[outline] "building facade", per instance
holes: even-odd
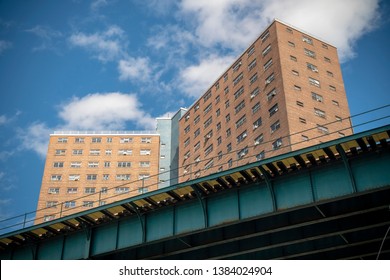
[[[179,121],[179,133],[179,181],[181,182],[273,156],[352,134],[349,110],[336,48],[329,44],[280,21],[275,20],[242,54],[188,110]]]
[[[160,142],[160,135],[155,132],[56,132],[50,135],[50,139],[37,209],[36,223],[47,221],[133,196],[158,188],[158,182]]]

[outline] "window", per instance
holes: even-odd
[[[78,174],[72,174],[68,176],[68,179],[71,181],[79,181],[80,179],[80,175]]]
[[[81,168],[81,162],[71,162],[70,167],[73,168]]]
[[[50,221],[55,219],[55,215],[54,214],[52,215],[45,215],[43,219],[44,222]]]
[[[211,103],[207,106],[206,107],[204,110],[204,114],[207,114],[212,108],[212,103]]]
[[[55,151],[55,155],[65,155],[66,154],[66,150],[64,149],[56,149]]]
[[[241,158],[245,157],[248,152],[248,147],[246,147],[242,149],[237,153],[237,159],[241,159]]]
[[[280,138],[278,139],[272,143],[272,146],[273,150],[279,149],[282,145],[282,139]]]
[[[230,128],[226,130],[226,135],[228,138],[231,134],[231,129]]]
[[[77,137],[79,138],[75,138],[75,143],[84,143],[84,138],[83,138]]]
[[[296,76],[299,76],[299,72],[295,70],[292,70],[292,74]]]
[[[295,47],[295,44],[293,42],[289,41],[288,40],[288,45],[291,47]]]
[[[190,113],[189,112],[185,115],[184,119],[185,117],[185,122],[187,122],[190,118]]]
[[[213,150],[213,144],[209,145],[205,150],[205,156],[209,155]]]
[[[125,193],[129,192],[129,187],[116,187],[115,189],[115,193],[117,194],[121,193]]]
[[[47,201],[46,203],[46,207],[52,208],[56,208],[58,203],[58,201]]]
[[[313,42],[311,38],[304,36],[302,36],[302,40],[307,43],[311,45],[313,45]]]
[[[190,151],[187,151],[184,155],[184,160],[188,159],[189,158],[191,154]]]
[[[262,143],[264,140],[263,134],[259,135],[259,136],[255,138],[254,143],[254,145],[258,145]]]
[[[323,97],[320,95],[314,92],[311,92],[312,98],[314,100],[318,102],[322,102],[321,103],[323,102]]]
[[[64,165],[64,163],[62,162],[54,162],[53,165],[54,168],[62,168]]]
[[[253,69],[254,68],[255,68],[257,61],[256,63],[256,59],[255,59],[248,65],[248,69],[249,71]]]
[[[203,97],[203,101],[205,102],[209,99],[211,98],[211,90],[209,90]]]
[[[338,116],[335,116],[335,119],[340,122],[342,122],[342,118]]]
[[[97,180],[97,174],[87,174],[87,181],[92,181]]]
[[[304,141],[308,141],[309,139],[309,137],[305,135],[301,135],[302,140]]]
[[[278,110],[278,103],[277,103],[269,109],[269,115],[270,117],[275,114]]]
[[[194,123],[195,124],[196,124],[200,121],[200,117],[199,114],[196,118],[195,116]]]
[[[146,180],[150,178],[150,174],[146,173],[142,173],[144,174],[139,174],[138,176],[138,180]]]
[[[70,194],[77,193],[78,188],[74,187],[70,187],[68,188],[67,189],[67,193]]]
[[[112,150],[110,149],[106,149],[105,151],[105,155],[112,155]]]
[[[65,208],[72,208],[76,207],[76,202],[74,201],[66,201],[65,204]]]
[[[212,158],[210,161],[205,164],[204,169],[207,169],[205,170],[212,168],[214,165],[214,161]]]
[[[230,103],[228,99],[225,103],[225,109],[227,109],[230,105]]]
[[[231,68],[233,68],[233,72],[234,72],[238,71],[240,67],[242,64],[241,60],[240,60]]]
[[[101,143],[102,138],[100,137],[93,137],[92,139],[92,143]]]
[[[312,86],[320,87],[320,82],[317,80],[313,78],[309,77],[309,84],[314,85]]]
[[[221,136],[217,138],[217,145],[219,146],[222,142],[222,137]]]
[[[273,63],[272,58],[266,62],[263,67],[264,67],[264,71],[265,71],[271,67]]]
[[[116,180],[126,180],[126,181],[130,180],[130,174],[117,174],[116,176]]]
[[[328,128],[324,126],[320,125],[317,124],[317,130],[322,133],[324,134],[328,134],[329,132]]]
[[[152,141],[153,140],[149,137],[144,137],[142,138],[141,139],[141,143],[151,143]]]
[[[229,159],[228,162],[228,166],[229,168],[232,167],[233,163],[232,159]]]
[[[247,136],[247,132],[245,129],[245,131],[241,133],[241,134],[236,137],[237,143],[239,143],[243,141]]]
[[[296,101],[296,104],[301,107],[304,107],[304,103],[300,101]]]
[[[238,84],[243,78],[243,73],[242,72],[233,80],[233,84],[234,86]]]
[[[94,187],[87,187],[84,189],[84,193],[88,194],[92,194],[96,192],[96,188]]]
[[[105,201],[99,201],[99,206],[102,206],[107,204],[107,202]]]
[[[316,56],[315,52],[307,49],[305,47],[304,51],[305,55],[309,56],[310,57],[315,58]]]
[[[299,117],[300,124],[301,123],[306,124],[306,119]]]
[[[301,87],[296,85],[294,85],[294,90],[299,91],[301,91]]]
[[[324,111],[317,108],[314,108],[314,113],[317,117],[318,116],[322,118],[326,118],[326,115]]]
[[[51,194],[59,194],[60,190],[59,192],[59,188],[49,188],[48,193]]]
[[[109,180],[109,176],[110,178],[109,174],[103,174],[103,179],[104,181]]]
[[[271,74],[271,75],[267,77],[265,81],[265,85],[267,85],[271,83],[274,79],[275,77],[274,78],[274,73]]]
[[[140,163],[139,161],[139,166],[144,168],[145,167],[150,167],[150,162],[148,161],[141,161]]]
[[[331,77],[333,77],[334,76],[332,72],[328,71],[327,70],[327,75]]]
[[[271,50],[271,45],[269,45],[262,51],[262,55],[263,57],[267,55]]]
[[[262,125],[262,121],[261,117],[257,119],[253,124],[253,130],[254,130],[261,126]]]
[[[260,92],[260,91],[259,87],[257,87],[251,92],[250,97],[252,99],[257,96]]]
[[[226,122],[228,123],[230,120],[230,114],[227,114],[225,117]]]
[[[256,80],[257,82],[258,77],[257,73],[255,73],[250,79],[250,85],[252,85]]]
[[[293,32],[293,30],[292,29],[287,27],[286,30],[287,32],[292,34]]]
[[[228,73],[225,73],[223,77],[225,83],[228,79]]]
[[[132,150],[130,149],[122,149],[118,150],[118,155],[132,155]]]
[[[91,150],[90,151],[90,155],[97,155],[95,156],[100,155],[100,150],[98,149],[93,149]]]
[[[318,73],[318,69],[317,66],[314,65],[310,63],[307,63],[307,68],[312,71]]]
[[[196,138],[200,133],[200,128],[196,129],[196,131],[194,133],[194,138]]]
[[[99,166],[99,162],[89,162],[88,165],[89,168],[97,168]]]
[[[290,54],[290,59],[293,61],[297,62],[297,58],[295,56],[291,56]]]
[[[218,160],[221,160],[223,156],[223,154],[221,150],[219,153],[218,151]]]
[[[344,133],[340,132],[338,132],[339,137],[344,137],[346,135]]]
[[[263,32],[263,36],[262,34],[260,38],[262,42],[263,43],[267,40],[270,35],[269,31],[267,30],[264,34]]]
[[[331,61],[328,57],[324,57],[324,61],[330,63],[331,63]]]
[[[143,194],[143,193],[147,193],[148,191],[148,187],[138,187],[138,193]]]
[[[62,179],[62,175],[51,175],[51,181],[61,181]]]
[[[58,138],[57,141],[59,143],[67,143],[68,142],[68,138]]]
[[[140,151],[140,155],[150,155],[151,154],[151,150],[149,149],[141,149]]]
[[[252,113],[254,114],[260,110],[260,102],[257,102],[252,108]]]
[[[245,100],[241,101],[235,108],[235,114],[239,113],[245,106]]]
[[[93,201],[83,201],[83,207],[90,208],[94,207],[93,206]]]
[[[322,43],[322,47],[325,49],[328,49],[328,46],[326,44]]]
[[[73,151],[72,149],[72,154],[75,155],[82,155],[83,154],[83,150],[81,149],[74,149]]]
[[[225,95],[226,94],[229,93],[229,87],[227,86],[224,90]]]
[[[214,85],[216,90],[218,90],[220,86],[218,81],[215,85]]]
[[[113,140],[112,137],[107,137],[107,143],[112,143]]]
[[[337,100],[332,100],[332,104],[338,107],[339,107],[339,102],[335,101]]]
[[[265,151],[260,152],[257,156],[256,154],[256,160],[259,160],[257,161],[264,159],[265,157]]]
[[[280,127],[280,121],[278,120],[270,126],[271,130],[271,134],[272,133],[279,129]]]
[[[276,88],[272,89],[268,94],[267,92],[267,100],[269,101],[273,99],[276,95]]]
[[[122,168],[131,167],[131,162],[123,161],[121,161],[117,163],[117,167]]]
[[[215,103],[218,104],[220,101],[220,95],[218,95],[215,99]]]
[[[217,130],[218,132],[221,128],[221,122],[217,123]]]
[[[213,131],[211,130],[203,137],[205,137],[205,141],[207,141],[207,140],[212,138],[213,134]]]
[[[336,87],[331,85],[329,85],[329,89],[332,91],[336,91]]]
[[[253,46],[252,46],[248,49],[247,53],[248,57],[252,55],[255,51],[255,47]]]
[[[190,143],[190,138],[188,137],[184,142],[184,146],[187,147]]]
[[[198,141],[194,146],[194,151],[195,153],[198,149],[199,151],[200,145],[200,141]]]
[[[244,91],[244,87],[242,85],[234,94],[235,99],[237,99],[242,95]]]
[[[198,102],[195,106],[194,104],[194,109],[195,113],[200,107]]]
[[[212,122],[212,116],[208,118],[204,123],[204,128],[207,128]]]
[[[231,152],[232,148],[232,144],[230,143],[228,144],[227,145],[227,152]]]
[[[184,130],[186,134],[187,133],[190,131],[190,125],[187,126],[187,128],[186,126]]]
[[[246,121],[246,115],[243,115],[236,123],[236,128],[238,128],[243,125]]]

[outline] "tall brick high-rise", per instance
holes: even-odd
[[[275,20],[242,54],[188,110],[179,123],[179,167],[180,182],[208,175],[212,173],[313,145],[353,133],[349,117],[349,110],[336,48],[325,42],[280,21]]]

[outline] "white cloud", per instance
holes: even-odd
[[[52,133],[52,129],[49,128],[45,123],[35,122],[26,128],[17,130],[17,137],[21,140],[21,145],[20,149],[25,150],[31,150],[35,152],[43,158],[46,156],[49,138],[49,134]]]
[[[209,47],[220,45],[233,50],[242,50],[275,18],[279,19],[310,33],[328,42],[337,47],[342,61],[348,60],[354,56],[353,48],[359,38],[375,27],[379,14],[379,0],[319,0],[315,1],[307,0],[264,0],[260,1],[242,0],[218,0],[214,1],[204,0],[195,1],[189,0],[183,0],[180,6],[182,14],[195,17],[195,32],[199,43]]]
[[[91,34],[87,34],[80,32],[76,34],[71,35],[69,39],[71,43],[75,46],[82,47],[93,53],[96,58],[102,62],[111,61],[118,59],[124,55],[124,50],[127,45],[127,43],[124,32],[121,28],[115,25],[112,25],[103,32],[98,32]]]
[[[190,66],[182,70],[180,74],[180,87],[183,92],[189,96],[197,98],[203,94],[222,73],[234,60],[234,57],[230,56],[219,57],[212,55],[203,59],[196,65]]]
[[[146,81],[150,80],[152,71],[149,59],[140,57],[141,58],[131,58],[120,60],[118,64],[118,70],[120,74],[119,80],[134,80],[146,82]]]
[[[12,43],[8,41],[2,40],[0,40],[0,55],[6,50],[11,48],[12,47]]]
[[[141,105],[138,100],[136,94],[128,94],[117,92],[113,92],[111,93],[100,93],[90,94],[81,98],[74,98],[69,102],[62,105],[59,114],[60,118],[65,122],[64,127],[65,128],[73,130],[77,129],[84,130],[113,130],[124,129],[126,126],[126,122],[132,122],[142,129],[155,129],[155,119],[141,109]]]
[[[31,33],[40,38],[41,42],[42,43],[38,46],[33,47],[32,51],[53,50],[57,52],[59,51],[57,47],[58,43],[58,39],[62,37],[63,36],[61,32],[53,29],[51,27],[47,26],[38,25],[30,29],[26,30],[26,32]]]
[[[11,117],[7,117],[6,115],[0,115],[0,125],[6,125],[16,120],[17,118],[21,113],[22,112],[18,111]]]

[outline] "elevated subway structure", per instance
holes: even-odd
[[[6,259],[308,259],[390,259],[390,242],[386,237],[390,224],[390,125],[385,126],[249,164],[133,197],[86,211],[8,233],[0,236],[0,259]]]

